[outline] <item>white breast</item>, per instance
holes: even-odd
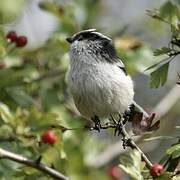
[[[77,108],[84,117],[90,118],[95,115],[101,117],[105,117],[112,113],[122,113],[129,108],[127,107],[132,104],[134,93],[133,87],[133,83],[130,77],[125,75],[123,71],[117,66],[106,62],[104,63],[99,63],[94,61],[89,58],[91,57],[86,57],[87,59],[79,58],[75,60],[71,61],[71,65],[68,77],[68,83],[70,91],[73,96],[75,104]]]

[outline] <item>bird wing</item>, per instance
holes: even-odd
[[[119,57],[118,59],[117,57],[116,63],[118,67],[122,70],[124,70],[122,71],[126,74],[124,75],[127,75],[127,72],[124,64]]]

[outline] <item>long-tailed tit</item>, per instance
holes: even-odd
[[[131,78],[127,73],[124,65],[120,58],[119,59],[117,55],[114,47],[110,38],[98,32],[94,29],[90,29],[79,32],[75,34],[71,37],[66,39],[70,44],[70,68],[68,76],[68,83],[69,89],[73,97],[76,106],[79,111],[83,116],[96,122],[98,118],[105,118],[112,114],[116,113],[123,114],[129,107],[133,102],[134,95],[133,82]]]

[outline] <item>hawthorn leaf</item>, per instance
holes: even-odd
[[[152,88],[158,88],[159,86],[163,86],[167,80],[168,69],[169,67],[169,62],[165,64],[164,64],[151,73],[150,86]]]
[[[18,87],[13,87],[9,88],[6,88],[6,91],[13,100],[19,105],[23,107],[27,107],[31,105],[33,105],[34,102],[32,97],[25,92],[22,88]]]
[[[121,155],[120,159],[120,163],[119,167],[129,175],[132,179],[137,180],[143,180],[143,177],[141,173],[141,154],[136,150],[135,150],[131,151],[131,152],[127,154]]]
[[[1,102],[0,103],[0,115],[3,121],[7,123],[11,122],[13,120],[13,116],[10,111],[8,107],[8,106]]]
[[[179,157],[180,157],[180,144],[175,144],[177,145],[174,145],[166,151],[167,155],[173,156],[172,157],[172,159]]]
[[[163,174],[157,177],[156,176],[156,180],[168,180],[172,179],[172,176],[173,174],[169,172],[164,172]]]
[[[163,55],[168,53],[172,51],[171,49],[166,47],[163,47],[159,49],[155,49],[154,54],[153,52],[154,56],[156,56]]]
[[[173,26],[177,28],[178,28],[178,25],[180,17],[180,11],[179,7],[175,5],[175,4],[170,1],[167,1],[164,5],[163,3],[163,7],[162,5],[159,11],[160,11],[160,15],[159,13],[160,17],[161,17],[168,22]]]

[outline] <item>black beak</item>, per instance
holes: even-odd
[[[70,43],[72,43],[72,38],[70,37],[65,39],[67,40],[66,41]]]

